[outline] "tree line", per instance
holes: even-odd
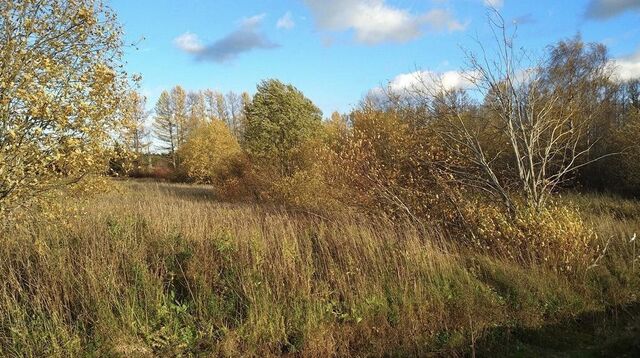
[[[422,221],[428,218],[466,226],[477,203],[498,208],[512,217],[529,210],[539,212],[553,204],[555,194],[564,190],[608,190],[630,195],[640,194],[639,148],[639,81],[622,82],[616,78],[605,45],[584,43],[579,37],[554,43],[539,57],[522,51],[498,14],[494,14],[494,44],[465,52],[468,66],[462,73],[466,87],[446,88],[441,78],[416,78],[414,85],[401,91],[391,87],[366,97],[352,112],[323,118],[323,113],[298,88],[274,79],[260,82],[254,95],[229,93],[225,95],[211,90],[187,91],[179,85],[162,93],[156,102],[151,129],[147,125],[146,99],[134,90],[137,77],[122,71],[122,32],[113,13],[96,1],[67,2],[47,0],[48,7],[25,3],[3,3],[0,8],[8,17],[1,23],[0,54],[5,59],[0,76],[0,204],[3,212],[47,199],[46,193],[82,183],[107,171],[124,175],[151,175],[170,179],[213,184],[221,198],[273,202],[321,215],[354,209]],[[150,153],[150,134],[160,146],[161,155]]]
[[[544,55],[534,59],[517,49],[504,26],[496,21],[498,53],[470,52],[466,53],[469,66],[463,73],[469,85],[463,88],[446,88],[439,77],[416,77],[413,86],[399,91],[390,87],[366,96],[358,107],[346,114],[335,113],[324,119],[321,111],[294,86],[273,79],[260,82],[253,98],[247,94],[222,96],[211,91],[187,93],[179,86],[162,94],[156,105],[154,120],[154,132],[179,180],[214,184],[221,197],[255,199],[280,203],[318,213],[336,211],[346,207],[416,219],[439,217],[442,222],[467,221],[463,209],[476,198],[494,204],[513,216],[524,210],[543,210],[558,192],[565,190],[606,190],[628,195],[640,194],[640,152],[636,139],[640,131],[640,81],[621,82],[616,76],[604,44],[585,43],[578,37],[561,41],[549,47]]]

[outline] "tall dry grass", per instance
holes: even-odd
[[[475,249],[462,238],[452,238],[436,227],[419,228],[410,224],[353,215],[334,220],[300,215],[272,207],[216,202],[210,187],[148,183],[127,183],[118,191],[83,202],[68,199],[66,215],[34,219],[4,231],[0,240],[2,256],[0,267],[0,356],[67,356],[91,354],[99,356],[273,356],[291,354],[306,356],[396,355],[459,354],[470,351],[475,341],[497,326],[536,326],[589,311],[635,301],[640,290],[640,280],[626,235],[639,227],[637,218],[624,223],[626,229],[610,230],[611,239],[601,257],[579,275],[556,271],[542,264],[525,264]]]

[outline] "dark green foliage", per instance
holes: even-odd
[[[300,91],[290,84],[285,84],[277,80],[267,80],[259,84],[252,102],[245,107],[246,115],[246,127],[244,137],[244,142],[246,149],[258,162],[267,161],[278,168],[281,174],[289,175],[294,172],[299,162],[297,155],[298,150],[303,143],[315,135],[320,126],[322,118],[322,112],[307,98]]]

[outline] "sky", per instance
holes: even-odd
[[[543,54],[546,46],[579,34],[585,42],[606,43],[621,78],[640,78],[640,0],[379,0],[107,0],[124,27],[126,44],[125,57],[128,72],[142,75],[141,91],[148,99],[148,107],[152,108],[161,91],[179,84],[189,90],[209,88],[224,92],[230,91],[254,93],[256,85],[263,79],[276,78],[296,86],[328,116],[334,111],[348,112],[371,90],[387,84],[398,87],[406,86],[416,72],[443,73],[454,85],[458,80],[457,74],[464,66],[464,50],[477,50],[477,42],[491,39],[487,18],[488,5],[497,9],[510,27],[517,26],[516,44],[535,55]]]

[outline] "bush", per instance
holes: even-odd
[[[578,212],[570,208],[558,206],[536,211],[527,209],[518,211],[515,217],[509,215],[493,206],[484,203],[472,208],[466,208],[468,218],[472,226],[471,230],[474,242],[480,249],[490,254],[506,258],[525,265],[535,265],[540,264],[562,272],[576,272],[586,270],[590,265],[594,264],[602,249],[597,245],[597,236],[592,228],[583,220]]]
[[[455,204],[460,196],[460,187],[446,178],[446,174],[439,168],[450,159],[438,144],[429,128],[422,127],[415,122],[419,116],[394,110],[381,110],[366,107],[351,114],[352,128],[348,136],[344,136],[338,149],[339,161],[335,163],[336,169],[334,182],[343,187],[341,200],[346,204],[354,206],[371,213],[380,213],[396,217],[407,217],[420,220],[438,220],[442,223],[448,223],[455,219],[457,212]]]
[[[243,175],[246,162],[243,158],[243,154],[239,144],[225,123],[221,121],[216,120],[202,125],[190,135],[185,143],[180,148],[178,153],[181,160],[181,165],[189,178],[197,182],[214,185],[221,196],[225,197],[238,195],[240,191],[240,179]]]

